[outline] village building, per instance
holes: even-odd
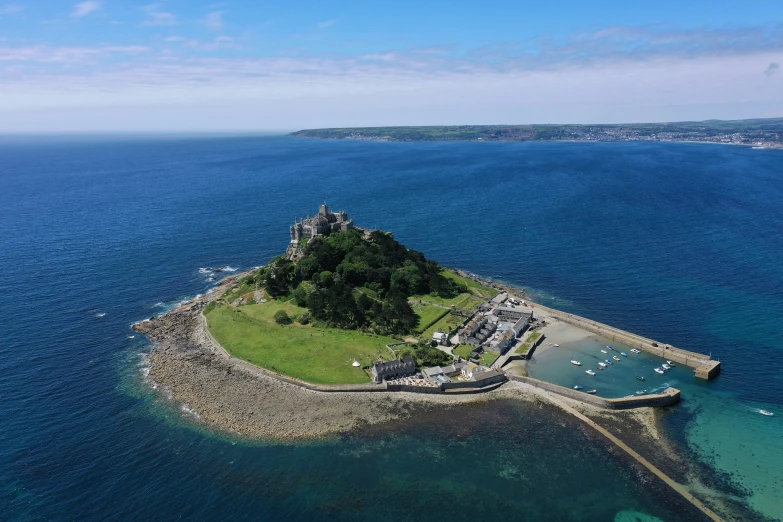
[[[450,365],[443,367],[438,366],[424,369],[422,371],[422,377],[435,384],[438,384],[446,382],[450,382],[450,377],[460,376],[462,369],[468,364],[464,362],[457,362]]]
[[[443,345],[447,344],[448,340],[448,333],[444,332],[434,332],[432,338],[433,341],[439,344]]]
[[[416,371],[415,359],[408,357],[401,360],[395,360],[387,362],[378,362],[373,365],[371,369],[372,377],[375,383],[380,383],[385,380],[414,375]]]

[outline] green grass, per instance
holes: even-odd
[[[462,277],[452,270],[448,269],[444,269],[441,275],[466,285],[470,293],[478,297],[484,298],[486,300],[490,299],[498,294],[500,292],[492,288],[485,286],[469,278]]]
[[[443,317],[449,313],[449,310],[437,306],[429,305],[424,305],[416,303],[412,303],[411,305],[414,311],[419,317],[419,322],[417,327],[417,331],[424,331],[437,322]]]
[[[453,353],[458,355],[464,359],[468,360],[472,358],[471,351],[474,347],[467,345],[461,345],[453,349]],[[491,352],[485,351],[480,354],[478,358],[480,362],[484,365],[488,366],[492,364],[492,363],[500,356]]]
[[[499,355],[494,353],[485,351],[481,355],[480,359],[484,365],[489,366],[499,357]]]
[[[455,354],[458,355],[464,359],[468,359],[472,358],[471,351],[474,347],[467,345],[460,345],[455,348],[451,351]]]
[[[207,314],[209,329],[218,342],[232,355],[276,372],[312,383],[323,384],[359,384],[370,382],[368,374],[361,368],[352,367],[354,358],[364,367],[376,360],[378,352],[388,359],[392,356],[384,346],[389,343],[397,342],[394,338],[373,335],[358,331],[316,327],[311,325],[278,325],[272,318],[276,310],[284,309],[293,319],[306,310],[290,302],[272,301],[266,303],[235,307],[224,305],[217,306]]]
[[[441,330],[448,333],[462,323],[464,318],[453,315],[449,312],[426,329],[421,335],[422,338],[431,339],[434,333]]]

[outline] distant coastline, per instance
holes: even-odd
[[[695,122],[613,124],[574,124],[552,125],[544,124],[522,125],[487,125],[374,127],[305,129],[288,134],[297,138],[342,140],[406,142],[449,141],[504,142],[616,142],[677,142],[727,144],[774,149],[783,149],[783,118],[744,120],[711,120]]]

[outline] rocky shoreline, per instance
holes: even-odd
[[[256,439],[308,439],[343,433],[368,425],[377,425],[391,421],[408,418],[415,412],[432,408],[449,408],[463,404],[510,398],[531,401],[546,401],[546,393],[521,383],[510,382],[488,393],[462,396],[417,394],[404,392],[317,392],[279,379],[242,361],[226,357],[224,351],[214,342],[203,321],[202,311],[211,300],[219,296],[247,273],[230,276],[211,292],[181,305],[162,316],[134,324],[135,330],[148,336],[155,344],[151,355],[148,379],[154,384],[164,389],[172,400],[193,412],[207,425],[218,430]],[[633,420],[635,426],[644,426],[651,440],[659,440],[652,409],[644,409],[613,414]],[[575,407],[598,414],[598,409],[573,401]]]

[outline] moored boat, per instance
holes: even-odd
[[[606,359],[605,362],[607,365],[611,365],[612,363],[613,362],[609,359]]]
[[[655,368],[654,371],[659,374],[664,374],[665,372],[660,368]]]
[[[583,386],[579,385],[575,385],[573,388],[576,390],[580,390],[583,389]]]
[[[607,345],[607,347],[609,350],[613,350],[613,347],[609,345]]]
[[[591,389],[593,390],[588,390],[584,393],[593,394],[594,394],[598,391],[595,389]]]
[[[597,374],[592,370],[588,370],[584,373],[586,373],[589,375],[594,376]]]
[[[607,351],[602,349],[601,351],[600,349],[601,353],[605,354],[609,354],[608,353]]]
[[[646,379],[642,376],[637,375],[637,377],[636,375],[637,380],[643,381]]]
[[[662,367],[664,370],[668,370],[672,367],[667,364],[663,364]]]
[[[611,357],[616,361],[620,361],[620,358],[616,356]]]
[[[633,348],[635,349],[631,349],[632,354],[633,353],[637,353],[635,354],[641,353],[641,351],[637,349]]]
[[[637,396],[644,395],[647,393],[647,390],[639,390],[635,392]]]
[[[598,366],[602,369],[607,366],[606,363],[602,362],[598,362]]]
[[[624,352],[620,352],[620,353],[623,357],[627,357],[627,354]]]
[[[580,366],[582,365],[582,363],[576,360],[572,360],[570,361],[573,365]]]
[[[674,367],[675,365],[675,363],[673,361],[669,360],[666,361],[667,363],[670,367]]]

